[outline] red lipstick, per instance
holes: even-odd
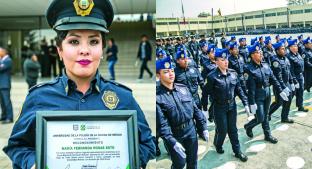
[[[90,64],[91,62],[91,61],[87,59],[84,59],[77,61],[79,64],[85,66]]]

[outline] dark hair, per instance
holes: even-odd
[[[57,35],[55,39],[56,43],[56,46],[60,48],[61,48],[62,43],[63,41],[66,37],[68,33],[68,31],[56,31]],[[102,39],[103,49],[104,49],[106,45],[105,40],[105,33],[101,32]]]

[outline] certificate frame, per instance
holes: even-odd
[[[36,112],[36,169],[46,169],[47,159],[47,154],[44,152],[47,152],[47,124],[51,121],[55,122],[56,121],[104,121],[127,121],[128,148],[129,160],[130,169],[135,169],[140,168],[139,159],[139,150],[138,133],[137,118],[137,114],[136,110],[96,110],[86,111],[40,111]]]

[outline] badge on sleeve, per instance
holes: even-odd
[[[73,2],[77,15],[84,16],[89,15],[91,11],[94,6],[94,4],[93,0],[76,0]]]
[[[302,56],[303,60],[305,58],[305,54],[303,54]]]
[[[188,94],[187,93],[186,89],[184,88],[180,88],[180,92],[184,95]]]
[[[104,91],[104,93],[102,97],[102,100],[106,107],[110,109],[111,110],[116,108],[119,102],[119,98],[117,96],[115,92],[111,91]]]
[[[276,61],[274,62],[273,63],[273,67],[278,68],[279,67],[279,63]]]
[[[195,71],[192,67],[190,70],[191,73],[194,73]]]

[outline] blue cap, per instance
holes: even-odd
[[[260,35],[259,40],[264,38],[262,37],[264,36],[261,36]]]
[[[208,50],[206,51],[210,52],[215,49],[215,45],[213,44],[209,44],[208,46]]]
[[[94,1],[86,0],[53,0],[50,4],[46,12],[46,18],[49,26],[55,30],[63,31],[83,29],[91,30],[95,30],[107,33],[109,32],[108,28],[109,28],[113,20],[114,14],[113,7],[109,0],[92,0]]]
[[[303,35],[302,34],[298,36],[298,38],[299,40],[303,38]]]
[[[235,40],[237,38],[235,36],[231,36],[231,40]]]
[[[292,46],[293,45],[297,45],[297,39],[292,39],[294,40],[290,40],[286,41],[288,42],[288,47]]]
[[[162,57],[162,58],[167,57],[167,55],[165,51],[161,49],[162,50],[157,50],[156,52],[156,56],[157,58]]]
[[[277,42],[279,43],[272,44],[273,48],[276,50],[277,50],[281,47],[285,47],[285,46],[283,42]]]
[[[248,49],[248,51],[250,54],[256,51],[260,50],[260,48],[257,43],[255,45],[251,45],[247,47]]]
[[[201,42],[200,44],[200,48],[203,48],[204,46],[208,46],[208,43],[206,42]]]
[[[312,43],[311,39],[310,38],[309,36],[308,38],[307,38],[303,40],[303,44]]]
[[[287,40],[290,41],[288,40],[292,40],[292,36],[290,36]]]
[[[264,43],[267,45],[271,42],[271,37],[270,36],[266,36],[265,39]]]
[[[280,38],[280,35],[278,33],[275,37],[275,39]]]
[[[181,49],[177,51],[175,58],[176,60],[182,58],[188,58],[188,56],[187,52],[185,48],[179,48]]]
[[[286,42],[286,38],[282,38],[281,40],[280,38],[280,42],[285,43]]]
[[[242,37],[243,38],[239,38],[239,42],[246,41],[246,38]]]
[[[162,69],[172,69],[173,67],[171,63],[170,57],[166,57],[158,60],[156,60],[156,71],[158,71]]]
[[[253,44],[257,41],[257,37],[256,37],[252,39],[251,40],[251,45],[255,45]]]
[[[222,58],[227,59],[228,57],[228,49],[225,48],[225,49],[216,48],[215,53],[215,58]]]
[[[237,48],[237,42],[231,42],[229,45],[229,47],[230,49]]]

